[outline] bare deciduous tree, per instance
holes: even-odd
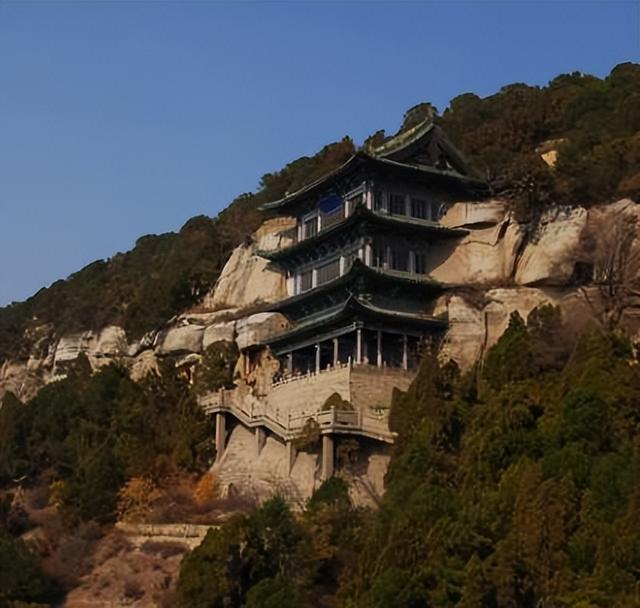
[[[640,296],[640,246],[638,218],[624,209],[614,214],[603,213],[593,222],[587,242],[593,259],[593,280],[598,289],[598,294],[600,299],[599,306],[594,305],[585,289],[584,294],[603,326],[610,330],[619,326],[626,311],[635,304]]]

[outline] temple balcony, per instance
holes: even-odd
[[[392,444],[395,436],[389,429],[388,422],[389,410],[394,389],[407,390],[415,375],[415,371],[408,371],[396,368],[380,368],[365,364],[356,365],[349,362],[317,372],[312,372],[296,376],[274,383],[269,393],[262,399],[243,397],[238,389],[223,390],[205,395],[198,402],[207,414],[230,414],[248,428],[263,427],[284,441],[290,441],[301,434],[305,425],[311,419],[317,423],[321,434],[348,434],[357,435]],[[329,397],[337,392],[343,399],[351,404],[352,409],[323,408]]]

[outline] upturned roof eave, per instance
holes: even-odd
[[[405,216],[381,214],[370,210],[363,206],[359,206],[351,216],[312,237],[305,239],[287,247],[271,251],[265,250],[258,250],[256,254],[272,261],[280,261],[290,256],[295,255],[316,247],[320,244],[329,240],[354,225],[359,221],[369,221],[375,224],[401,229],[427,233],[434,237],[449,238],[462,237],[468,235],[468,230],[460,228],[451,228],[432,222],[427,223],[423,220],[416,219]]]
[[[267,212],[286,208],[298,202],[303,198],[310,195],[331,180],[353,168],[357,162],[367,162],[411,172],[417,175],[428,175],[436,178],[452,180],[476,189],[487,189],[486,183],[481,180],[464,175],[454,170],[439,169],[426,165],[410,163],[405,163],[388,158],[367,153],[363,151],[358,151],[344,163],[332,171],[296,191],[278,200],[266,203],[260,206],[259,210]]]
[[[376,147],[372,151],[375,156],[383,158],[400,152],[408,148],[416,143],[432,131],[436,124],[431,120],[425,120],[407,131],[392,138],[380,146]]]
[[[332,308],[325,314],[320,314],[309,320],[298,324],[290,329],[270,337],[262,342],[263,345],[276,346],[281,343],[291,340],[300,339],[310,332],[323,328],[342,319],[347,320],[351,314],[372,315],[378,318],[396,323],[403,322],[416,327],[439,329],[445,329],[448,324],[446,320],[429,315],[416,313],[411,313],[386,309],[364,302],[355,296],[351,296],[341,306]]]
[[[415,279],[394,274],[394,271],[380,270],[368,267],[357,258],[346,273],[335,279],[324,284],[275,303],[269,307],[269,311],[286,313],[285,311],[319,295],[348,284],[357,278],[363,276],[375,280],[387,281],[392,283],[401,284],[427,291],[440,293],[450,288],[449,284],[443,283],[428,277],[424,279]]]

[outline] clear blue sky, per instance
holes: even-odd
[[[452,97],[470,90],[484,96],[511,82],[545,84],[557,74],[578,70],[603,76],[617,63],[640,58],[640,3],[630,2],[294,2],[23,2],[0,1],[0,305],[23,298],[93,261],[131,248],[139,235],[177,230],[188,218],[198,214],[214,215],[236,195],[256,188],[260,176],[347,134],[358,142],[379,128],[397,130],[404,111],[420,101],[431,101],[442,111]]]

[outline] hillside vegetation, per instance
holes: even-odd
[[[547,204],[589,204],[629,196],[636,198],[640,192],[640,65],[629,63],[619,65],[604,79],[577,73],[558,76],[544,88],[512,83],[486,99],[470,93],[456,97],[437,120],[466,156],[479,176],[487,180],[496,192],[518,201],[524,219],[530,219],[534,211]],[[256,206],[295,190],[340,165],[356,150],[352,140],[347,138],[327,146],[316,155],[297,159],[278,172],[263,175],[257,192],[239,196],[217,218],[199,217],[189,220],[179,232],[141,237],[132,251],[93,263],[68,278],[43,289],[26,301],[0,309],[0,360],[26,353],[42,334],[101,328],[109,323],[123,325],[130,339],[136,339],[197,302],[213,286],[232,249],[256,229],[262,219]],[[401,132],[426,116],[434,116],[434,108],[425,102],[406,113]],[[559,151],[555,169],[540,160],[541,145],[548,142]],[[378,131],[364,143],[382,143],[385,132]]]
[[[555,309],[546,305],[532,312],[526,323],[515,313],[504,335],[490,352],[484,366],[462,377],[453,363],[440,364],[434,355],[426,355],[414,384],[392,406],[392,426],[398,433],[387,478],[387,492],[377,513],[351,509],[343,481],[331,478],[316,492],[302,517],[295,519],[277,498],[251,516],[240,516],[217,531],[211,531],[202,545],[183,561],[176,601],[185,608],[342,606],[349,608],[541,608],[627,608],[636,604],[640,572],[640,387],[640,367],[630,343],[619,334],[591,330],[576,338]]]

